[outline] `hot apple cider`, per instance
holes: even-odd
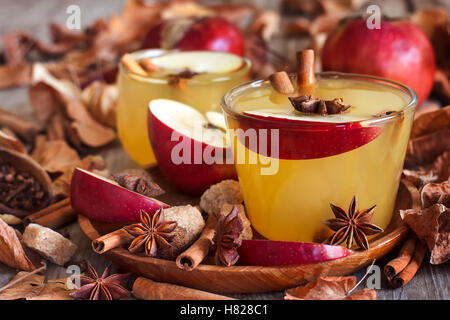
[[[249,79],[250,62],[246,59],[227,53],[207,51],[190,51],[180,52],[156,50],[146,50],[130,54],[127,61],[122,58],[118,82],[119,94],[117,114],[117,126],[120,139],[125,149],[133,159],[143,166],[150,165],[156,161],[151,148],[147,133],[147,111],[149,102],[154,99],[163,98],[175,100],[192,106],[203,113],[210,111],[220,111],[220,100],[223,94],[235,86]]]
[[[411,89],[394,82],[373,77],[345,74],[325,73],[316,76],[317,81],[309,90],[313,97],[299,95],[295,84],[296,95],[280,94],[268,80],[261,80],[235,88],[224,97],[223,107],[230,132],[237,172],[242,189],[246,208],[253,227],[264,236],[272,240],[280,240],[316,242],[325,240],[332,232],[322,221],[334,218],[330,203],[346,211],[353,198],[357,198],[360,209],[375,207],[371,223],[383,228],[388,225],[392,216],[417,99]]]

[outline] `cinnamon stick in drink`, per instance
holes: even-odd
[[[186,250],[182,253],[176,258],[176,265],[181,269],[185,270],[190,271],[197,267],[205,258],[208,254],[210,249],[214,244],[214,238],[216,233],[217,225],[217,219],[212,215],[208,217],[207,223],[201,234],[197,240]]]
[[[314,61],[314,52],[312,49],[308,49],[297,52],[297,82],[298,90],[301,95],[309,95],[314,98],[315,84]]]
[[[403,244],[402,248],[400,250],[398,257],[389,262],[384,268],[384,273],[390,281],[394,276],[398,274],[409,264],[413,257],[416,246],[417,239],[415,235],[411,234]]]
[[[233,298],[195,289],[167,283],[157,282],[142,277],[138,277],[133,284],[132,293],[136,298],[146,300],[234,300]]]
[[[92,241],[92,245],[93,251],[99,254],[102,254],[112,249],[131,242],[134,238],[127,232],[122,228],[115,231],[102,236]]]
[[[428,248],[419,240],[417,240],[415,251],[412,259],[408,265],[397,275],[393,278],[390,282],[394,288],[398,288],[402,287],[408,283],[414,276],[418,270],[422,262]]]
[[[43,209],[24,218],[24,224],[27,225],[31,223],[35,223],[52,229],[56,229],[61,227],[75,220],[76,218],[76,214],[70,203],[70,199],[66,198]]]

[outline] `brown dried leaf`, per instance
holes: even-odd
[[[51,280],[45,283],[45,275],[34,274],[32,275],[0,293],[0,300],[15,300],[19,299],[34,300],[74,300],[69,294],[75,290],[67,290],[66,279]],[[19,272],[10,282],[14,281],[28,274],[26,272]]]
[[[430,39],[433,39],[436,28],[440,26],[445,26],[447,19],[447,14],[445,8],[426,8],[415,11],[411,18],[412,22],[418,25]]]
[[[421,188],[425,184],[431,182],[442,182],[446,180],[450,177],[450,151],[446,151],[434,160],[433,164],[430,165],[420,166],[410,170],[406,169],[403,170],[403,174],[407,180],[411,181],[417,188]]]
[[[24,153],[26,152],[25,146],[23,144],[19,139],[12,134],[7,131],[7,129],[0,129],[0,147],[8,148],[11,149]]]
[[[433,91],[437,93],[444,102],[445,103],[450,103],[450,72],[445,72],[442,70],[437,69],[435,73],[435,77],[434,82]]]
[[[193,17],[195,18],[206,17],[214,15],[215,13],[214,11],[205,6],[203,6],[194,2],[176,2],[171,4],[165,8],[161,11],[161,17],[163,20],[172,19],[176,19],[189,18]]]
[[[377,298],[376,291],[365,288],[361,290],[357,291],[350,295],[346,294],[356,286],[356,277],[319,277],[318,279],[304,286],[298,286],[298,287],[286,290],[284,298],[286,300],[376,300]]]
[[[110,127],[115,129],[116,121],[116,106],[118,95],[118,90],[116,85],[107,85],[106,83],[98,81],[94,81],[91,85],[84,89],[81,95],[81,99],[91,114],[96,120],[102,124]]]
[[[1,218],[0,221],[0,262],[1,262],[10,267],[22,270],[33,271],[35,267],[29,258],[26,254],[18,236],[15,229],[6,224]]]
[[[429,164],[435,160],[438,156],[447,151],[450,151],[450,139],[447,138],[450,136],[450,129],[445,129],[427,134],[410,140],[408,144],[407,152],[405,162],[406,167],[411,167]]]
[[[248,31],[252,33],[256,33],[262,36],[265,41],[269,41],[275,34],[277,34],[280,28],[280,17],[279,13],[272,10],[261,10],[257,15],[250,26]]]
[[[4,65],[0,66],[0,89],[4,89],[13,87],[17,86],[21,86],[28,85],[31,81],[31,66],[26,63],[23,63],[15,65]]]
[[[68,146],[68,144],[63,140],[59,140],[47,141],[45,137],[41,135],[37,137],[35,144],[35,148],[31,156],[35,160],[43,167],[46,171],[54,173],[59,172],[63,172],[68,169],[76,165],[80,160],[80,159],[76,151]]]
[[[420,194],[422,206],[423,209],[427,208],[434,204],[442,204],[448,208],[450,208],[450,180],[440,183],[431,183],[425,184],[421,190]]]
[[[107,165],[106,161],[100,156],[89,155],[78,162],[73,166],[65,170],[62,175],[57,178],[57,179],[53,181],[53,189],[55,197],[68,197],[70,194],[70,183],[72,178],[73,172],[76,167],[89,171],[105,170]]]
[[[440,264],[445,262],[450,259],[450,210],[441,204],[435,204],[423,210],[416,210],[412,209],[406,210],[401,210],[400,214],[402,218],[417,235],[417,236],[425,241],[431,253],[430,263],[435,264]]]
[[[450,105],[432,112],[427,112],[423,113],[416,117],[414,121],[413,127],[411,133],[411,139],[412,139],[446,128],[450,128]]]
[[[66,112],[68,116],[73,121],[70,126],[75,130],[81,141],[85,144],[90,147],[99,147],[107,144],[114,140],[116,136],[115,132],[111,129],[106,127],[95,121],[84,106],[80,100],[72,100],[67,102],[66,107]]]

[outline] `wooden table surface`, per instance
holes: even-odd
[[[1,0],[0,5],[0,36],[2,37],[10,31],[20,29],[25,30],[42,38],[48,38],[48,22],[53,21],[63,23],[67,17],[66,10],[69,5],[76,4],[81,7],[81,20],[83,28],[99,17],[104,17],[120,12],[125,0],[41,0],[37,1],[29,0]],[[381,273],[381,289],[377,291],[379,299],[397,300],[402,299],[450,299],[450,262],[436,266],[429,265],[427,257],[418,273],[412,281],[403,288],[393,290]],[[74,257],[74,261],[88,260],[101,271],[109,263],[106,259],[91,250],[90,242],[81,231],[76,222],[58,231],[70,238],[80,248]],[[27,88],[16,88],[14,89],[0,91],[0,106],[20,114],[25,118],[32,119],[32,112],[28,101]],[[112,172],[137,166],[121,149],[119,141],[98,151],[107,161]],[[399,16],[407,10],[407,2],[400,0],[369,1],[380,4],[383,11]],[[305,42],[300,39],[287,40],[278,38],[273,41],[280,52],[294,53]],[[245,299],[279,299],[283,297],[281,292],[273,293],[237,295],[233,297]],[[54,279],[68,277],[64,268],[50,264],[47,274],[47,279]],[[0,287],[7,282],[15,275],[17,271],[0,264]],[[246,2],[256,3],[276,10],[278,4],[278,0],[264,0],[244,1],[228,0],[227,2]],[[416,6],[427,6],[432,2],[447,5],[448,10],[450,6],[450,1],[446,0],[436,1],[422,1],[416,0],[408,2]],[[390,255],[375,263],[381,269],[395,254],[396,249]],[[364,274],[363,270],[355,274],[359,279]],[[287,50],[280,50],[279,44]],[[210,1],[216,3],[221,1]]]

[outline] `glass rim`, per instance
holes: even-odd
[[[397,118],[402,118],[406,112],[415,111],[417,103],[417,96],[414,90],[408,86],[392,80],[380,77],[369,75],[349,73],[337,72],[330,71],[330,72],[315,73],[316,78],[338,79],[364,80],[368,80],[386,85],[390,87],[395,87],[408,94],[411,100],[401,110],[377,117],[371,117],[366,119],[360,120],[341,122],[327,122],[326,125],[335,125],[337,126],[349,123],[360,123],[366,125],[376,124],[391,121]],[[280,123],[280,127],[287,127],[298,126],[298,123],[285,121],[282,119],[266,119],[239,112],[230,107],[230,102],[236,99],[236,96],[241,94],[250,88],[261,87],[262,84],[269,82],[269,79],[257,79],[242,84],[233,88],[224,95],[221,100],[221,105],[224,112],[231,116],[252,121],[257,121],[261,123],[268,123],[272,124],[276,123]],[[309,124],[312,126],[319,126],[323,125],[323,122],[315,124]],[[290,78],[296,77],[296,74],[289,74]]]
[[[247,58],[236,55],[232,53],[224,52],[223,53],[234,55],[241,58],[243,62],[243,66],[238,69],[234,71],[222,73],[207,73],[212,76],[207,79],[196,79],[194,78],[186,79],[187,82],[194,83],[205,83],[227,81],[232,77],[238,77],[243,74],[249,72],[252,66],[251,61]],[[157,48],[150,48],[135,51],[129,54],[135,59],[139,60],[143,58],[152,58],[157,57],[163,54],[175,52],[194,52],[198,51],[217,52],[219,51],[203,50],[193,50],[187,51],[173,50],[169,50]],[[164,77],[146,76],[142,76],[132,72],[123,67],[122,62],[119,62],[119,67],[120,71],[128,75],[131,75],[136,78],[143,82],[166,84],[170,81]]]

